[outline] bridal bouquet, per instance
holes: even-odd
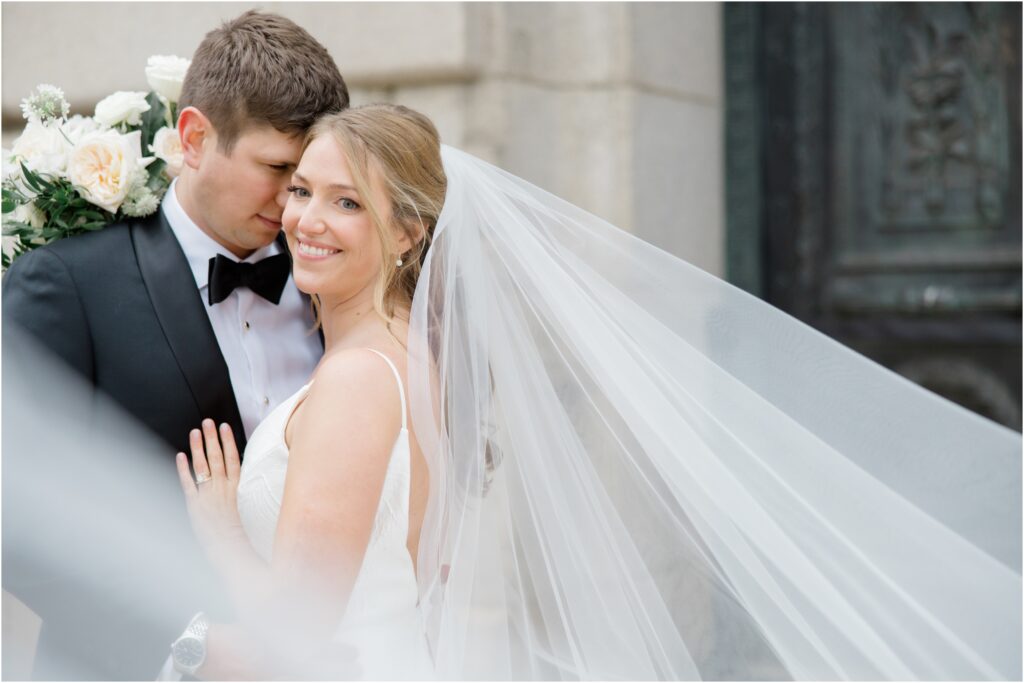
[[[70,108],[62,90],[51,85],[40,85],[21,104],[27,125],[10,150],[3,150],[2,191],[3,237],[2,266],[5,270],[17,257],[38,246],[65,237],[100,229],[125,218],[147,216],[158,210],[162,196],[182,165],[182,151],[176,127],[177,103],[189,60],[171,56],[152,56],[145,69],[150,92],[119,91],[98,102],[93,116],[68,116]]]

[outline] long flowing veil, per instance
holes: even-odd
[[[754,297],[477,158],[445,146],[448,193],[413,301],[409,351],[412,418],[429,465],[431,491],[418,559],[422,610],[440,677],[479,679],[880,679],[1019,679],[1021,675],[1021,436],[924,390]]]

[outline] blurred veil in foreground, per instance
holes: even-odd
[[[740,290],[479,159],[445,146],[446,198],[417,287],[411,316],[409,377],[414,425],[431,469],[431,495],[420,543],[421,602],[440,678],[499,679],[976,679],[1021,677],[1021,436],[913,384]]]
[[[214,623],[231,623],[245,640],[219,652],[221,670],[236,671],[240,680],[264,674],[269,678],[330,680],[359,675],[358,652],[340,640],[338,649],[326,649],[296,626],[314,622],[303,606],[323,601],[314,584],[300,588],[284,606],[276,603],[246,582],[243,574],[221,577],[207,558],[191,528],[174,461],[174,449],[150,433],[13,325],[3,326],[3,588],[42,618],[42,628],[31,674],[33,680],[155,680],[167,660],[171,644],[200,610]],[[7,668],[12,652],[4,651],[4,680],[24,674]],[[239,592],[245,592],[245,605],[232,602]]]
[[[96,392],[13,324],[3,325],[3,430],[2,434],[3,588],[36,612],[44,620],[32,677],[53,680],[95,680],[132,678],[135,672],[151,670],[154,679],[169,651],[169,645],[196,611],[223,609],[220,586],[191,533],[170,447],[149,433],[113,403]]]

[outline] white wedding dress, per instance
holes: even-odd
[[[402,405],[402,426],[394,443],[368,546],[356,581],[334,639],[356,648],[361,678],[376,680],[426,679],[430,677],[433,667],[418,606],[418,590],[414,566],[406,543],[409,526],[410,460],[411,455],[406,420],[405,393],[398,371],[389,359],[378,351],[368,349],[381,356],[391,368],[397,382]],[[269,563],[273,552],[273,542],[280,512],[289,454],[285,439],[285,428],[296,406],[307,395],[311,382],[279,405],[255,430],[245,450],[238,491],[238,508],[242,523],[255,550]]]

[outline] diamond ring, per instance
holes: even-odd
[[[213,478],[208,474],[197,474],[196,479],[196,484],[198,485],[206,482],[211,480]]]

